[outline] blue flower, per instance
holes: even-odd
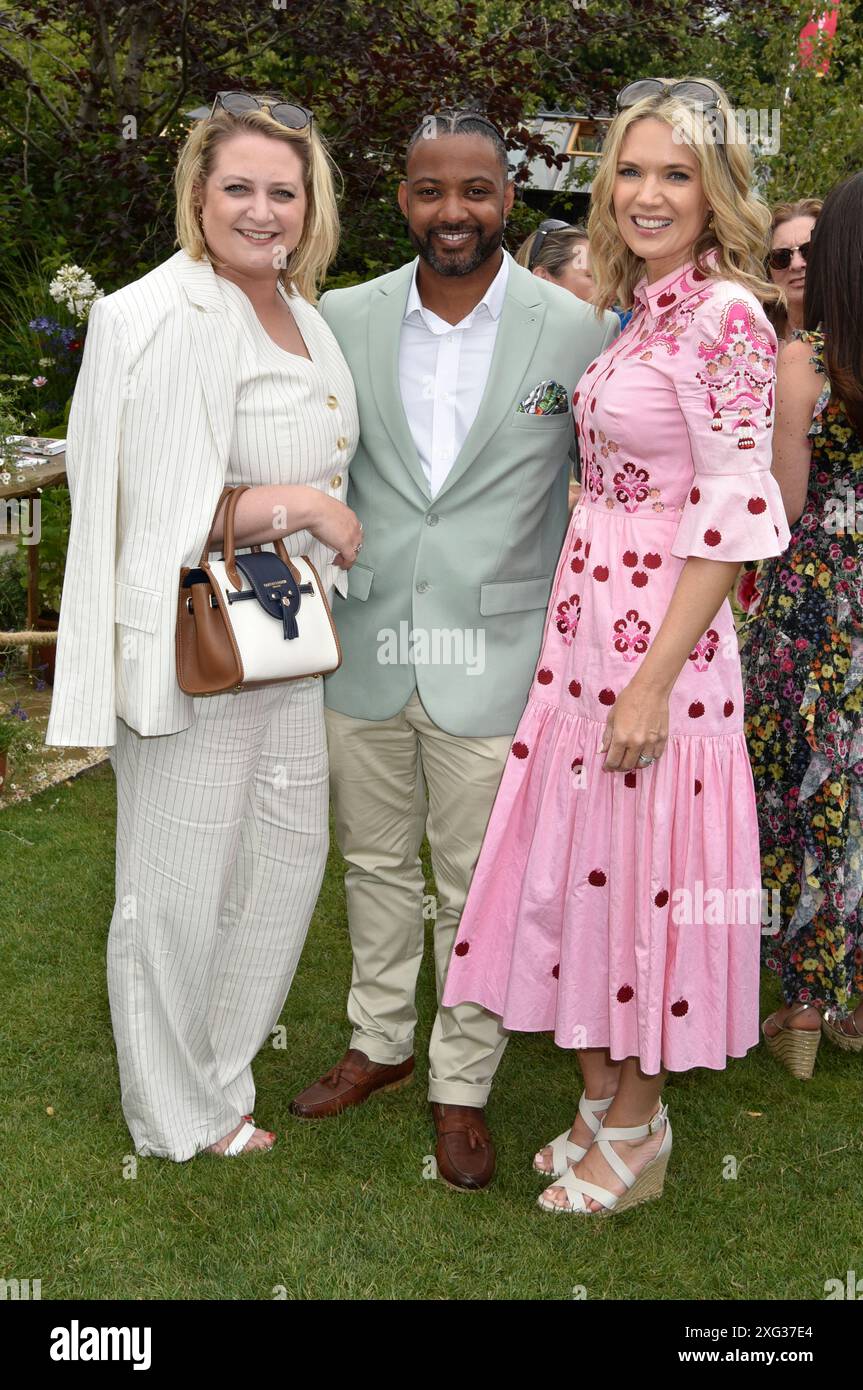
[[[33,331],[46,333],[53,332],[59,329],[60,325],[57,321],[44,316],[40,316],[29,322],[29,326]]]

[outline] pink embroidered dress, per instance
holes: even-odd
[[[771,464],[776,338],[757,299],[737,283],[709,278],[689,264],[654,283],[636,286],[634,315],[618,340],[587,368],[572,398],[584,481],[557,567],[536,673],[493,809],[451,959],[443,1003],[476,1002],[499,1016],[507,1030],[552,1031],[561,1047],[609,1048],[613,1059],[638,1056],[645,1072],[723,1066],[757,1043],[761,888],[756,806],[743,729],[743,695],[734,620],[727,599],[692,651],[670,695],[670,737],[660,759],[637,772],[603,772],[599,748],[608,712],[639,666],[663,620],[686,556],[737,562],[780,554],[790,536]]]

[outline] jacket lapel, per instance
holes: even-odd
[[[518,403],[516,397],[526,370],[538,343],[546,310],[545,305],[533,287],[535,277],[511,260],[505,297],[486,385],[474,422],[446,479],[436,495],[436,499],[448,491],[473,463],[506,416],[516,411]]]
[[[368,355],[370,378],[377,407],[398,454],[425,499],[430,500],[429,486],[420,462],[402,402],[399,380],[399,352],[401,329],[414,263],[410,262],[374,290],[368,318]]]
[[[206,404],[207,411],[220,459],[226,460],[230,449],[236,404],[236,334],[232,317],[228,313],[216,276],[209,261],[196,262],[182,250],[175,258],[178,277],[191,305],[190,320],[193,349]]]

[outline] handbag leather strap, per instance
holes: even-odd
[[[241,496],[250,489],[248,485],[239,485],[235,487],[225,486],[220,496],[199,564],[205,569],[210,551],[213,547],[213,534],[220,509],[226,498],[223,521],[223,534],[222,551],[225,562],[226,574],[236,590],[242,590],[242,583],[235,561],[235,512]],[[278,536],[273,543],[275,552],[287,566],[297,584],[301,581],[301,574],[292,563],[282,538]],[[252,546],[252,550],[258,550],[260,546]]]

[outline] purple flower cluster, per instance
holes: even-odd
[[[39,334],[44,335],[68,350],[71,344],[76,341],[77,333],[74,328],[63,327],[55,320],[44,316],[40,316],[29,322],[30,329]]]

